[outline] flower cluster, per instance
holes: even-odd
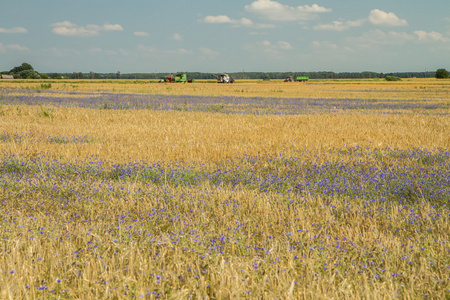
[[[214,112],[263,115],[270,114],[290,115],[322,113],[352,113],[356,111],[363,113],[393,113],[398,114],[416,112],[431,114],[435,113],[445,114],[446,105],[442,103],[429,103],[425,101],[412,101],[384,99],[359,99],[355,98],[341,99],[319,98],[286,98],[254,97],[220,96],[167,95],[111,93],[59,92],[48,91],[44,94],[36,93],[32,90],[20,90],[7,93],[3,96],[5,102],[12,104],[25,104],[34,105],[38,103],[44,103],[48,105],[60,107],[78,107],[100,109],[142,109]]]

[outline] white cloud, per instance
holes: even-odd
[[[287,50],[293,49],[292,45],[289,42],[285,41],[279,41],[278,44],[278,46],[280,49]]]
[[[269,0],[257,0],[250,4],[245,6],[245,10],[259,15],[272,21],[304,21],[313,19],[317,18],[318,14],[321,13],[330,12],[332,9],[327,8],[314,4],[310,6],[306,5],[294,7],[282,4],[278,2]]]
[[[273,59],[281,59],[285,57],[283,53],[285,51],[293,49],[293,47],[290,43],[286,41],[282,41],[272,42],[268,40],[264,40],[254,43],[247,44],[244,48],[247,52],[254,53],[264,53],[268,55]]]
[[[411,41],[415,39],[416,38],[412,35],[405,32],[398,32],[390,31],[389,33],[388,31],[388,36],[394,40],[398,42],[403,41]]]
[[[0,28],[0,33],[26,33],[28,32],[27,29],[26,29],[22,27],[14,27],[12,28],[8,28],[10,29],[4,28]]]
[[[370,13],[367,19],[361,19],[353,21],[342,21],[344,20],[333,21],[332,23],[315,25],[314,29],[317,30],[342,31],[344,31],[354,27],[359,27],[368,21],[370,23],[374,25],[391,26],[405,26],[409,24],[406,20],[398,18],[393,12],[387,13],[378,9],[373,9]]]
[[[178,33],[174,33],[171,37],[172,40],[178,41],[182,40],[182,36]]]
[[[206,16],[203,20],[203,22],[207,23],[216,24],[228,23],[232,23],[232,21],[228,16],[224,15],[219,15],[217,16]]]
[[[348,37],[345,41],[345,45],[350,48],[355,49],[368,49],[372,50],[377,51],[382,47],[387,46],[398,46],[417,41],[418,40],[417,36],[403,32],[399,32],[393,31],[385,32],[381,30],[377,29],[365,33],[358,37]]]
[[[97,36],[102,31],[123,31],[123,27],[118,24],[110,24],[106,23],[102,26],[94,24],[89,24],[85,26],[79,26],[69,21],[65,21],[61,22],[58,22],[51,25],[53,27],[52,32],[58,35],[69,36],[77,36],[82,37]]]
[[[66,20],[67,21],[57,22],[50,25],[53,27],[76,27],[77,25],[71,22]]]
[[[121,25],[117,24],[109,24],[107,23],[103,25],[102,28],[105,31],[123,31],[123,27]]]
[[[328,24],[320,24],[314,27],[315,30],[323,30],[340,31],[344,31],[349,29],[353,27],[359,27],[363,25],[365,21],[364,19],[360,19],[362,20],[350,21],[333,21],[332,23]]]
[[[251,27],[258,29],[269,29],[277,27],[273,24],[255,24]]]
[[[148,32],[134,32],[133,34],[136,36],[142,37],[146,37],[150,35],[149,34]]]
[[[199,21],[211,24],[231,24],[235,26],[245,26],[249,27],[253,25],[253,23],[250,19],[246,18],[241,18],[240,20],[232,19],[229,17],[225,15],[220,15],[216,16],[207,16],[203,19]]]
[[[14,44],[4,45],[1,43],[0,44],[0,52],[5,52],[9,50],[16,51],[30,51],[30,49],[28,47],[22,46],[18,44]]]
[[[243,26],[252,26],[254,25],[252,21],[250,19],[243,17],[245,18],[241,18],[239,21],[239,24]]]
[[[392,26],[404,26],[408,25],[408,23],[405,19],[401,19],[397,17],[394,13],[391,12],[387,13],[378,9],[375,9],[370,12],[368,19],[369,21],[370,22],[375,25]]]
[[[375,30],[368,32],[364,33],[362,36],[354,38],[349,38],[346,40],[356,47],[375,47],[381,45],[401,45],[407,43],[411,43],[424,42],[428,43],[433,42],[450,42],[450,38],[449,38],[438,32],[433,31],[429,32],[423,31],[415,31],[411,34],[405,32],[401,32],[391,31],[386,32],[379,30]]]
[[[329,41],[321,41],[321,42],[316,40],[311,43],[315,48],[321,48],[330,49],[334,50],[338,48],[337,44],[334,43]]]
[[[30,49],[24,46],[22,46],[18,44],[9,44],[11,45],[7,45],[7,49],[18,51],[30,51]]]
[[[419,41],[438,41],[445,42],[450,40],[450,39],[446,37],[442,34],[434,31],[430,32],[422,31],[414,31],[414,33]]]

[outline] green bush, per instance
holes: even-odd
[[[385,79],[387,81],[401,81],[401,78],[394,76],[386,76]]]
[[[45,84],[43,83],[40,85],[41,89],[51,89],[52,85],[51,83],[47,83]]]

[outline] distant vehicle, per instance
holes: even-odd
[[[217,82],[220,83],[233,83],[236,81],[233,78],[226,73],[222,73],[222,74],[217,75]]]
[[[176,75],[170,74],[170,76],[161,78],[160,82],[170,82],[168,83],[175,82],[179,82],[183,83],[190,82],[194,82],[194,79],[188,79],[186,73],[177,73]]]
[[[292,76],[287,77],[284,81],[285,82],[305,82],[309,80],[309,77],[307,76],[297,76],[294,80],[294,77]]]
[[[298,76],[297,78],[296,76],[296,81],[299,82],[305,82],[309,80],[309,77],[307,76]]]

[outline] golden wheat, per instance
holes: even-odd
[[[4,114],[0,119],[0,127],[3,132],[18,133],[30,136],[20,144],[13,141],[0,144],[0,150],[18,155],[45,154],[68,158],[94,156],[113,161],[135,160],[156,161],[220,161],[244,155],[275,155],[282,152],[288,155],[293,155],[305,149],[323,151],[333,148],[359,147],[392,147],[400,149],[407,149],[412,147],[435,148],[448,148],[450,144],[450,125],[449,118],[435,115],[379,115],[344,114],[281,116],[232,115],[212,113],[165,111],[97,110],[77,108],[52,108],[53,118],[46,118],[39,115],[40,108],[31,106],[10,106],[4,105]],[[92,143],[78,144],[60,144],[49,142],[47,137],[92,136]]]
[[[361,110],[350,113],[327,113],[304,115],[283,115],[229,114],[206,112],[96,109],[53,107],[40,103],[33,105],[14,105],[3,102],[0,107],[0,172],[1,229],[2,247],[0,251],[0,299],[137,299],[229,299],[233,298],[274,299],[449,298],[448,241],[449,224],[447,186],[450,119],[448,112],[448,85],[443,81],[427,79],[396,83],[374,82],[317,81],[306,84],[246,83],[226,86],[209,83],[177,85],[124,81],[52,81],[52,92],[38,91],[40,95],[53,97],[55,91],[126,92],[136,93],[226,95],[280,97],[398,99],[409,102],[443,104],[440,109],[428,114],[423,108],[400,114],[365,113]],[[336,188],[326,180],[335,177],[347,178],[346,191],[318,194],[322,185]],[[11,88],[35,88],[41,81],[4,81],[0,86]],[[294,182],[265,181],[274,178],[293,178]],[[411,149],[424,149],[424,155],[411,154]],[[8,90],[3,93],[24,93]]]
[[[37,89],[44,93],[46,89],[41,89],[41,84],[51,83],[51,91],[72,91],[101,93],[105,92],[120,93],[137,93],[171,95],[193,95],[216,96],[231,95],[229,96],[291,98],[303,97],[308,98],[332,98],[343,99],[347,98],[370,99],[394,99],[399,100],[433,102],[447,102],[450,97],[450,85],[448,80],[427,79],[405,79],[404,81],[390,82],[379,80],[364,80],[360,81],[350,80],[336,80],[332,81],[312,80],[307,83],[286,83],[278,81],[265,82],[253,80],[238,82],[228,85],[217,84],[213,81],[209,82],[197,82],[185,84],[165,83],[158,83],[154,81],[140,80],[32,80],[0,81],[0,86],[17,89]]]

